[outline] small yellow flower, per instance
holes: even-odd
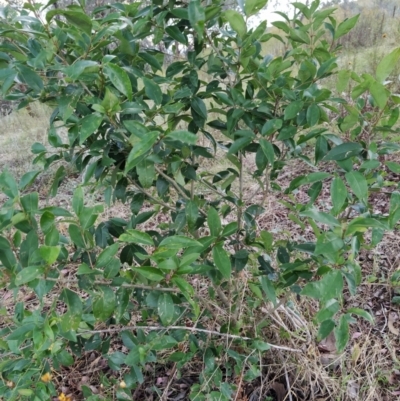
[[[124,383],[126,382],[122,380],[119,384],[119,387],[123,389],[127,387],[126,383]]]
[[[51,381],[52,377],[52,375],[48,372],[44,374],[41,378],[42,381],[46,383],[49,383]]]
[[[7,387],[12,388],[16,387],[15,386],[14,382],[10,381],[7,381],[6,383]]]
[[[387,34],[385,32],[382,36],[382,38],[386,38],[387,36]]]
[[[69,396],[67,396],[63,393],[61,393],[58,398],[59,401],[72,401],[71,397]]]

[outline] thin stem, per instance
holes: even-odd
[[[176,190],[184,199],[188,200],[189,198],[186,194],[173,179],[166,174],[160,169],[156,166],[155,167],[156,171],[172,185]]]
[[[124,283],[121,285],[117,287],[131,288],[138,289],[151,290],[155,290],[163,292],[179,292],[181,291],[177,288],[161,287],[156,287],[137,284],[132,284]],[[55,278],[43,277],[41,278],[48,281],[50,281],[64,283],[69,283],[73,284],[78,283],[78,279],[70,279],[64,280]],[[98,285],[106,285],[111,286],[111,281],[96,280],[92,283]]]
[[[143,326],[138,325],[134,326],[125,326],[118,328],[114,328],[95,330],[86,330],[76,334],[79,336],[90,334],[115,333],[127,330],[131,331],[140,329],[144,330],[157,331],[182,330],[193,332],[199,332],[211,335],[213,335],[230,339],[236,339],[246,341],[251,341],[255,339],[253,338],[247,337],[226,333],[193,327],[181,326],[170,326],[166,327],[160,326]],[[273,344],[269,343],[265,343],[272,348],[293,352],[302,353],[302,350]]]

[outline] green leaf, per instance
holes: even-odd
[[[148,133],[138,142],[134,145],[128,156],[125,169],[125,173],[129,172],[133,168],[141,161],[144,156],[153,146],[156,142],[158,138],[159,132],[157,131],[153,131]]]
[[[153,100],[154,101],[156,105],[160,105],[162,102],[162,98],[163,98],[161,89],[159,85],[155,82],[154,81],[144,77],[143,81],[145,88],[145,92],[149,99]]]
[[[314,253],[316,255],[326,255],[335,254],[344,247],[344,243],[341,237],[333,233],[330,232],[323,234],[318,238],[316,246]]]
[[[339,145],[335,147],[325,156],[323,160],[325,161],[334,160],[336,161],[345,160],[358,155],[363,151],[363,147],[358,143],[347,142]]]
[[[1,173],[0,178],[0,190],[4,192],[4,194],[13,199],[19,195],[19,193],[17,183],[13,176],[6,170]]]
[[[381,84],[383,84],[385,80],[389,77],[392,72],[396,67],[400,59],[400,48],[396,48],[395,50],[383,57],[383,58],[379,63],[377,67],[376,75],[377,81]]]
[[[164,273],[160,270],[156,268],[152,267],[141,267],[135,268],[137,267],[133,268],[132,269],[136,272],[137,272],[144,277],[149,280],[154,281],[160,281],[164,279]]]
[[[319,106],[317,104],[313,103],[308,107],[306,115],[307,122],[309,125],[311,127],[317,124],[318,124],[320,117],[321,114]]]
[[[202,247],[201,243],[193,239],[183,236],[176,235],[174,236],[170,236],[163,239],[159,245],[159,247],[166,247],[174,249],[180,249],[190,247]]]
[[[67,76],[68,77],[73,80],[77,80],[83,72],[87,69],[97,67],[98,70],[99,65],[96,61],[86,60],[78,60],[64,69],[64,71]]]
[[[140,244],[154,246],[154,242],[150,235],[144,232],[138,230],[132,229],[127,229],[126,232],[120,235],[119,240],[120,241],[137,244]]]
[[[169,26],[165,28],[166,33],[173,39],[185,45],[187,45],[187,37],[181,31],[178,26],[174,25],[175,26]]]
[[[359,14],[351,18],[347,19],[346,19],[341,23],[337,27],[334,35],[334,39],[336,40],[348,33],[355,25],[357,22],[360,15]]]
[[[269,0],[246,0],[245,2],[244,9],[246,16],[249,17],[255,14],[260,11],[263,7],[265,7],[268,1]]]
[[[371,228],[374,228],[382,230],[388,230],[389,228],[386,224],[374,218],[370,218],[358,217],[351,220],[346,229],[346,235],[350,235],[355,233],[358,232],[364,232]]]
[[[311,282],[307,283],[300,294],[325,302],[331,299],[336,299],[342,297],[343,285],[343,278],[341,272],[338,270],[334,270],[324,275],[319,281]]]
[[[33,182],[40,173],[40,171],[34,170],[35,171],[30,171],[24,174],[21,178],[19,184],[19,190],[23,190],[25,189],[33,183]]]
[[[335,323],[333,320],[329,319],[322,322],[319,329],[317,338],[319,342],[320,341],[324,339],[333,331],[335,327]]]
[[[105,248],[99,255],[96,261],[96,266],[97,268],[101,268],[105,267],[116,254],[117,253],[119,248],[119,243],[115,243]]]
[[[346,187],[342,179],[338,177],[335,177],[332,181],[330,190],[332,203],[333,207],[333,213],[337,215],[340,211],[343,205],[344,205],[348,195]]]
[[[271,142],[264,140],[266,139],[261,138],[259,141],[261,148],[268,161],[271,165],[273,165],[275,157],[275,154],[273,146]]]
[[[43,90],[44,87],[43,82],[39,75],[31,69],[23,65],[18,65],[17,69],[18,67],[19,74],[23,82],[25,82],[28,86],[30,88],[38,92],[42,90]]]
[[[38,208],[39,196],[37,192],[32,192],[28,194],[21,197],[20,200],[22,207],[25,212],[30,214],[33,213],[37,212]]]
[[[137,164],[136,169],[139,179],[139,181],[143,188],[150,188],[155,180],[156,178],[156,174],[154,162],[145,159],[143,160]]]
[[[24,268],[16,275],[15,280],[15,285],[20,286],[29,282],[35,279],[44,273],[44,268],[39,266],[31,266],[29,267]]]
[[[300,213],[300,216],[304,217],[308,217],[316,221],[329,226],[330,228],[339,227],[341,226],[340,222],[335,218],[331,215],[323,212],[321,212],[313,208],[313,209],[306,210]]]
[[[103,116],[97,113],[95,113],[84,117],[81,121],[81,129],[80,131],[79,142],[81,146],[90,135],[97,131],[103,120]]]
[[[112,84],[123,94],[128,98],[128,100],[132,101],[132,85],[128,75],[122,68],[115,64],[109,63],[104,66],[104,71],[105,75],[109,78]]]
[[[195,201],[187,201],[185,209],[186,219],[189,229],[192,230],[195,228],[197,220],[199,216],[199,210],[197,205]]]
[[[371,314],[364,310],[359,308],[350,308],[345,312],[348,314],[354,314],[358,316],[362,317],[372,324],[374,324],[374,319]]]
[[[231,262],[227,252],[224,250],[222,244],[218,244],[213,247],[212,253],[214,262],[216,266],[221,273],[224,278],[229,279],[231,276]]]
[[[39,253],[40,255],[46,263],[48,265],[52,265],[57,259],[59,255],[61,250],[61,246],[41,246],[39,249]]]
[[[66,288],[64,288],[60,295],[60,299],[67,304],[68,312],[62,316],[61,321],[61,325],[64,332],[67,332],[71,330],[76,330],[79,326],[81,320],[83,309],[82,302],[78,294]]]
[[[351,70],[340,70],[337,75],[337,79],[336,88],[338,93],[341,93],[345,91],[348,87],[349,82],[351,75]]]
[[[264,124],[262,128],[261,133],[264,136],[266,136],[270,135],[274,133],[278,130],[282,128],[283,122],[281,119],[272,119],[270,120],[269,120]]]
[[[338,352],[342,352],[345,348],[349,340],[349,327],[348,320],[349,316],[347,315],[342,315],[340,318],[339,322],[334,331],[336,342],[336,347]]]
[[[284,115],[284,120],[288,120],[296,118],[299,112],[302,110],[303,106],[304,103],[302,101],[298,100],[296,100],[288,105],[285,110]]]
[[[239,37],[243,38],[247,31],[247,28],[246,23],[242,15],[238,12],[234,10],[226,10],[224,14],[225,18],[229,23],[232,28],[239,36]]]
[[[174,131],[167,134],[166,138],[182,142],[190,145],[194,145],[196,144],[198,139],[197,135],[188,131],[184,130],[177,130],[179,131]]]
[[[207,221],[210,231],[211,236],[216,237],[220,235],[222,227],[221,226],[221,221],[218,213],[216,209],[212,207],[210,207],[207,214]]]
[[[370,86],[370,92],[376,104],[381,110],[385,108],[386,105],[390,95],[390,93],[385,87],[385,86],[377,82],[373,82]]]
[[[356,171],[351,171],[353,172],[346,173],[345,176],[348,183],[353,192],[359,200],[365,203],[367,203],[368,195],[368,184],[366,179],[360,172]]]
[[[390,170],[396,174],[400,174],[400,165],[399,163],[391,162],[385,162],[385,164]]]
[[[79,216],[81,213],[84,207],[84,198],[82,186],[81,188],[80,186],[76,188],[73,194],[72,203],[72,207],[76,215]]]
[[[252,132],[249,131],[248,135],[242,137],[234,141],[229,148],[228,155],[230,155],[235,154],[243,149],[248,145],[251,143],[255,136]]]
[[[322,172],[318,172],[316,173],[311,173],[305,176],[300,176],[291,181],[289,188],[284,192],[288,193],[293,191],[299,187],[303,185],[311,184],[315,182],[322,181],[331,176],[329,175],[331,174]]]
[[[271,280],[270,280],[265,276],[263,275],[260,279],[262,288],[268,299],[273,303],[273,304],[275,308],[277,304],[277,301],[275,289],[273,284]]]
[[[68,227],[68,231],[72,242],[78,247],[84,249],[86,249],[86,244],[81,232],[81,231],[78,226],[74,225],[75,224],[70,224]]]
[[[116,300],[115,295],[112,289],[108,287],[103,286],[101,289],[101,293],[96,297],[93,303],[93,313],[95,318],[101,321],[105,321],[113,315],[116,305]]]
[[[190,0],[188,8],[188,15],[190,23],[192,27],[196,32],[200,43],[203,39],[205,20],[205,12],[200,0]]]
[[[49,11],[46,15],[46,19],[48,24],[55,15],[62,15],[66,18],[68,22],[76,27],[80,30],[88,35],[92,34],[91,33],[92,27],[92,22],[91,18],[84,13],[83,10],[71,10],[55,9]]]
[[[163,325],[167,326],[171,324],[174,320],[174,316],[175,308],[173,300],[170,294],[166,293],[163,293],[159,296],[158,301],[158,314]]]
[[[162,67],[158,60],[147,51],[143,51],[138,53],[138,56],[141,58],[151,66],[157,70],[162,70]]]
[[[207,110],[206,106],[204,102],[201,98],[197,97],[194,97],[191,102],[191,107],[203,120],[207,120]]]

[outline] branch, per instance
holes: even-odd
[[[163,287],[145,286],[147,285],[133,284],[124,283],[119,286],[116,285],[115,287],[120,287],[137,289],[152,290],[156,290],[164,292],[179,292],[181,291],[177,288]],[[72,284],[78,283],[78,279],[67,279],[65,280],[57,278],[41,277],[43,279],[49,281],[65,283],[74,283]],[[96,280],[92,283],[98,285],[106,285],[111,286],[112,282],[110,281]]]
[[[246,341],[250,341],[254,340],[253,338],[240,336],[227,333],[223,333],[215,331],[193,327],[181,326],[170,326],[166,327],[160,326],[125,326],[125,327],[105,329],[95,330],[87,330],[76,334],[79,336],[90,334],[113,333],[119,332],[125,330],[136,330],[140,329],[153,331],[184,330],[192,332],[199,332],[222,337],[230,339],[236,339]],[[303,350],[267,343],[271,348],[299,353]]]

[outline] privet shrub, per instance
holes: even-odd
[[[398,48],[380,61],[375,76],[337,70],[337,41],[356,24],[356,17],[337,24],[332,15],[333,9],[320,11],[318,0],[307,6],[295,2],[299,14],[292,20],[282,13],[282,37],[268,33],[265,20],[252,29],[245,22],[266,4],[266,0],[246,0],[235,10],[222,11],[219,0],[206,5],[197,0],[188,2],[154,0],[151,6],[117,3],[95,9],[89,17],[83,5],[48,10],[49,6],[26,4],[21,10],[3,9],[1,22],[0,75],[2,95],[19,103],[21,108],[36,100],[53,106],[48,137],[52,150],[37,142],[32,147],[38,169],[26,173],[18,183],[7,170],[0,175],[0,187],[6,198],[0,213],[0,280],[16,296],[12,314],[3,309],[0,336],[0,396],[6,399],[47,400],[60,394],[50,374],[72,364],[87,351],[95,350],[105,356],[112,371],[124,370],[124,384],[117,389],[116,398],[128,399],[145,378],[144,366],[175,361],[180,371],[193,360],[205,361],[198,383],[191,388],[190,399],[232,399],[238,384],[228,378],[238,374],[247,382],[261,375],[260,361],[271,346],[265,339],[265,327],[257,318],[257,310],[270,302],[274,308],[291,293],[319,300],[320,309],[314,318],[320,340],[334,330],[338,351],[344,350],[356,315],[373,322],[367,310],[343,308],[343,289],[354,295],[363,275],[357,259],[360,250],[376,247],[385,231],[394,229],[400,217],[400,193],[389,190],[397,184],[387,180],[387,169],[399,173],[400,164],[384,161],[383,155],[399,150],[398,146],[381,139],[392,133],[399,116],[399,96],[389,92],[386,81],[400,57]],[[266,197],[273,191],[290,194],[305,186],[310,200],[302,205],[292,197],[286,204],[300,230],[312,229],[315,241],[301,243],[258,229],[256,220],[264,211],[263,205],[243,202],[244,160],[249,153],[255,155],[256,168],[252,173]],[[41,204],[38,193],[29,189],[40,171],[63,160],[83,173],[84,184],[95,185],[104,195],[104,205],[88,205],[82,187],[74,191],[71,209]],[[312,172],[294,178],[287,189],[276,183],[283,166],[294,162],[307,164]],[[98,220],[105,206],[117,201],[130,204],[130,217]],[[383,216],[370,208],[369,193],[389,191],[391,209]],[[286,44],[288,51],[276,59],[262,53],[263,45],[273,37]],[[352,83],[351,101],[345,101],[324,87],[324,79],[337,73],[337,91],[341,93]],[[176,46],[186,48],[186,57],[163,68],[164,55]],[[216,159],[217,148],[227,167],[213,174],[204,166]],[[61,162],[49,194],[54,196],[67,171]],[[38,301],[33,305],[22,302],[19,293],[32,289]],[[238,275],[244,268],[250,272],[248,290],[243,289]],[[246,317],[238,313],[242,302],[249,302],[254,315]],[[145,223],[161,214],[165,223],[146,230]],[[195,278],[208,285],[208,298],[192,285]],[[330,202],[317,203],[322,189],[330,191]],[[83,386],[85,399],[102,399]],[[130,352],[124,354],[112,345],[121,341]],[[141,47],[142,38],[152,38],[153,48]],[[219,339],[224,337],[235,344],[234,350]],[[215,319],[215,331],[206,326],[209,319]],[[105,376],[104,385],[112,385],[114,378]],[[215,312],[214,305],[227,314]],[[328,125],[337,116],[335,127]]]

